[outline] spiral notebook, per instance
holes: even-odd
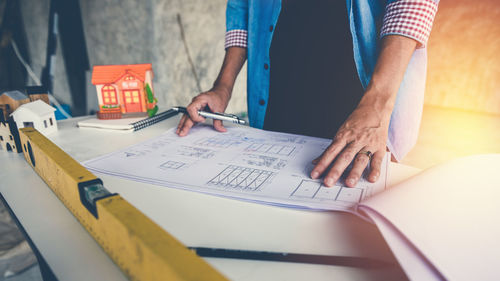
[[[147,118],[134,118],[112,119],[104,120],[94,117],[80,121],[77,123],[79,127],[83,127],[103,129],[117,130],[128,131],[136,131],[157,123],[161,121],[165,120],[178,114],[178,111],[171,109],[164,112],[155,115],[155,116]]]

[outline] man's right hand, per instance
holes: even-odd
[[[204,92],[193,98],[191,103],[186,107],[188,114],[184,114],[179,123],[176,132],[180,137],[186,136],[191,128],[197,123],[204,122],[206,119],[198,114],[198,110],[207,110],[206,108],[213,112],[223,113],[227,106],[231,95],[230,90],[220,86],[216,86],[208,91]],[[213,120],[214,129],[220,132],[225,132],[226,130],[221,120]]]
[[[223,113],[227,106],[231,96],[233,87],[237,76],[243,65],[246,59],[247,53],[246,48],[236,47],[227,48],[222,67],[212,89],[206,92],[204,92],[193,98],[192,102],[187,107],[188,114],[185,114],[180,121],[176,133],[180,136],[186,136],[191,128],[197,123],[206,121],[203,117],[198,114],[198,110],[206,110],[206,107],[213,112]],[[220,120],[214,120],[213,125],[216,130],[224,133],[226,130]]]

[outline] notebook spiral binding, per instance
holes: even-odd
[[[158,114],[152,117],[132,123],[131,125],[133,126],[133,131],[137,131],[164,120],[165,120],[178,114],[179,112],[175,110],[171,109],[170,109],[166,111]]]

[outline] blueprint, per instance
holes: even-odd
[[[157,137],[112,153],[84,162],[85,166],[92,171],[172,188],[177,188],[266,204],[289,207],[325,210],[349,210],[358,203],[371,196],[386,189],[387,157],[385,157],[379,181],[372,184],[363,179],[353,188],[346,188],[341,178],[334,187],[329,188],[322,185],[321,180],[312,180],[309,175],[313,167],[311,161],[321,154],[330,143],[331,140],[304,136],[265,131],[251,128],[231,127],[224,133],[217,132],[209,125],[198,125],[191,130],[188,136],[178,137],[175,133],[175,129],[170,130]]]

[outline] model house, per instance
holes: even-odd
[[[135,64],[133,65],[102,65],[93,67],[92,78],[92,82],[96,87],[99,106],[98,118],[103,119],[114,119],[124,117],[129,117],[146,116],[148,112],[156,108],[156,100],[153,95],[152,81],[153,77],[152,64]]]
[[[22,152],[20,141],[19,132],[15,122],[14,122],[11,117],[8,121],[4,119],[0,118],[0,132],[0,148],[5,151],[17,151],[18,153]]]
[[[21,92],[16,90],[17,91],[10,91],[0,94],[0,108],[2,109],[3,113],[4,120],[5,120],[9,119],[9,115],[13,112],[19,107],[23,104],[30,102],[30,100],[28,96]]]
[[[19,107],[24,104],[38,100],[42,100],[49,105],[49,101],[48,94],[46,90],[43,86],[30,86],[26,88],[24,93],[20,91],[10,91],[0,94],[0,108],[3,112],[3,120],[8,120],[11,113],[12,113]]]
[[[38,100],[41,100],[50,105],[48,94],[48,92],[45,87],[41,86],[30,86],[26,87],[25,92],[31,102]]]
[[[55,109],[41,100],[36,100],[36,101],[28,103],[22,105],[15,111],[11,115],[16,124],[18,128],[31,127],[36,128],[41,134],[47,135],[57,131],[57,125],[54,113]]]

